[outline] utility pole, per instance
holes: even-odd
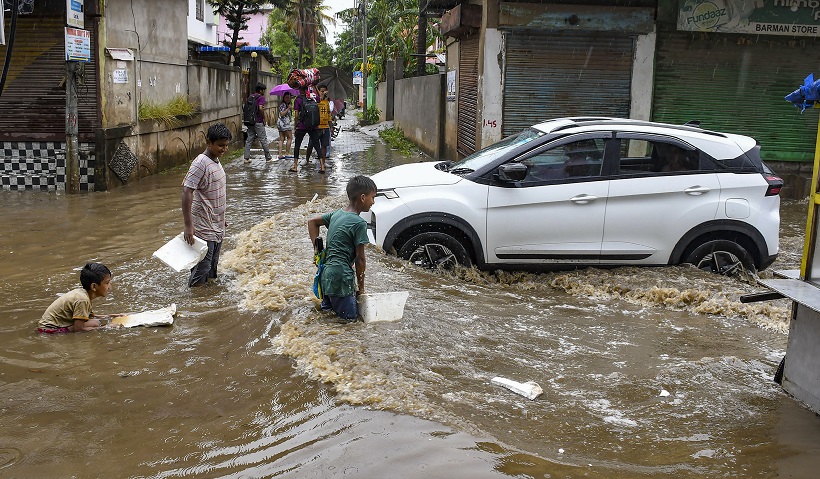
[[[65,117],[66,139],[66,192],[71,193],[78,193],[80,181],[79,174],[79,155],[78,132],[78,101],[77,90],[78,86],[77,77],[82,71],[84,66],[82,63],[74,61],[66,61],[66,108]]]
[[[363,33],[362,48],[362,71],[363,93],[362,104],[364,113],[366,116],[367,108],[368,84],[367,63],[367,28],[366,5],[366,0],[361,0],[360,9],[362,17],[362,29]]]

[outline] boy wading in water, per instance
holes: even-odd
[[[219,255],[226,225],[225,215],[226,207],[226,175],[218,158],[227,152],[232,135],[224,124],[216,123],[207,130],[205,151],[194,159],[183,181],[182,206],[184,225],[184,238],[187,243],[194,245],[194,235],[207,242],[208,249],[206,255],[190,272],[189,287],[197,287],[206,284],[209,278],[216,278]]]
[[[110,290],[111,272],[106,266],[100,263],[88,263],[82,269],[80,275],[81,288],[74,289],[55,300],[47,309],[38,323],[37,331],[41,333],[59,333],[91,331],[101,327],[100,319],[109,319],[117,315],[99,316],[94,314],[92,310],[92,301],[97,298],[106,296]]]
[[[376,186],[371,178],[364,176],[357,176],[349,180],[346,188],[349,204],[346,208],[340,209],[309,220],[307,226],[315,254],[321,226],[328,227],[324,265],[320,280],[323,293],[321,308],[325,310],[333,310],[342,322],[355,322],[358,316],[356,296],[364,291],[364,284],[366,264],[365,251],[365,244],[369,243],[367,235],[367,222],[358,214],[369,211],[375,200]]]

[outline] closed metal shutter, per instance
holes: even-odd
[[[761,144],[761,155],[764,160],[791,161],[809,161],[813,159],[817,128],[817,115],[811,112],[801,115],[799,110],[784,100],[784,96],[799,87],[809,72],[818,73],[818,49],[820,42],[813,38],[796,39],[787,37],[679,32],[665,32],[658,35],[655,89],[653,104],[653,120],[677,124],[700,119],[702,128],[752,136]]]
[[[38,16],[35,9],[35,15],[19,16],[9,74],[0,102],[0,141],[65,141],[65,115],[66,91],[63,82],[65,75],[65,17]],[[93,61],[84,66],[84,85],[77,85],[79,141],[93,143],[98,123],[96,28],[88,22],[85,28],[91,31],[91,52]],[[4,61],[6,50],[3,48],[0,62]]]
[[[465,156],[473,153],[476,149],[477,116],[478,106],[478,69],[479,47],[479,37],[477,34],[462,39],[459,44],[459,60],[458,83],[457,149],[458,153]]]
[[[504,100],[502,133],[504,137],[514,134],[534,124],[557,117],[597,115],[628,118],[630,109],[630,91],[634,44],[634,37],[604,32],[577,33],[573,32],[543,34],[538,32],[511,30],[506,33],[506,63],[504,75]]]

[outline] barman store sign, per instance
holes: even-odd
[[[814,37],[820,35],[820,0],[681,0],[677,28],[684,31],[754,34],[763,34]]]

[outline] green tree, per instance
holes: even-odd
[[[234,55],[234,65],[240,67],[240,61],[239,56],[234,54],[240,39],[240,32],[247,29],[247,20],[253,15],[260,13],[262,7],[267,4],[271,4],[278,8],[286,8],[288,4],[287,0],[276,0],[272,1],[256,0],[208,0],[208,3],[214,8],[214,13],[225,17],[228,30],[231,32],[231,41],[227,42],[230,49],[231,55]],[[226,64],[230,64],[230,57]]]
[[[337,13],[338,19],[348,26],[338,34],[336,41],[335,48],[334,65],[343,71],[352,72],[360,69],[362,51],[361,44],[362,40],[361,23],[361,19],[356,9],[347,9]]]
[[[404,76],[415,76],[417,62],[426,60],[415,56],[418,27],[418,0],[361,0],[366,2],[367,22],[367,31],[368,75],[372,75],[378,81],[384,81],[387,61],[393,59],[402,60],[404,65]],[[349,9],[338,13],[339,18],[347,23],[347,29],[340,34],[336,46],[337,60],[340,67],[348,63],[354,63],[352,70],[361,68],[361,60],[353,60],[361,57],[362,28],[361,21],[361,12],[355,9]],[[427,43],[425,50],[441,38],[438,28],[438,20],[428,18],[427,29]]]
[[[261,44],[270,48],[272,55],[280,57],[279,65],[276,68],[282,79],[286,79],[290,71],[296,67],[298,59],[299,51],[297,41],[293,34],[291,34],[287,26],[287,14],[285,10],[279,9],[273,9],[269,15],[267,30],[260,39]]]
[[[327,44],[325,34],[321,31],[319,32],[317,42],[311,50],[310,56],[306,56],[306,51],[300,57],[299,39],[291,27],[290,16],[287,11],[280,9],[274,9],[269,15],[267,29],[260,40],[261,44],[269,47],[273,55],[281,57],[277,71],[281,74],[283,79],[287,77],[290,71],[295,68],[314,67],[332,65],[335,54],[333,47]]]
[[[315,64],[317,44],[325,40],[327,33],[327,24],[336,25],[335,19],[328,14],[329,7],[324,5],[322,0],[290,0],[288,11],[288,28],[297,40],[299,52],[297,62],[298,69],[303,67],[303,55],[309,49],[311,56],[311,63]]]

